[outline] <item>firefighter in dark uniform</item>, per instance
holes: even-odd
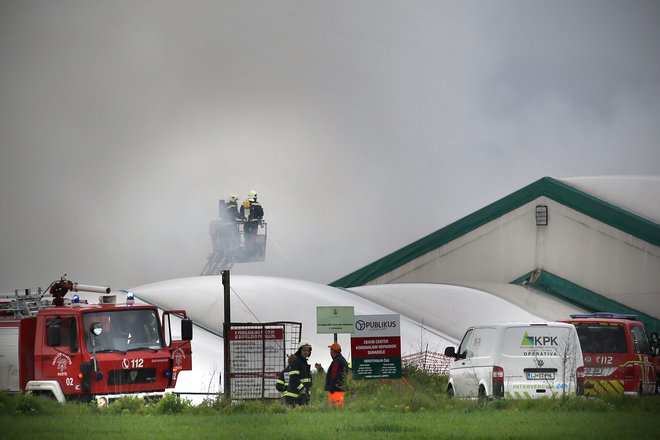
[[[257,192],[253,190],[248,194],[248,198],[242,203],[240,210],[240,216],[246,222],[245,227],[245,234],[252,233],[256,234],[257,229],[264,215],[263,207],[261,205],[257,200]]]
[[[218,254],[224,255],[228,254],[233,255],[240,246],[239,224],[243,222],[238,209],[238,197],[234,194],[230,194],[227,200],[220,200],[219,213],[220,221],[213,224],[213,229],[211,233],[213,245],[213,251]]]
[[[225,218],[224,218],[227,230],[228,253],[235,256],[240,246],[239,225],[243,223],[243,218],[238,209],[238,196],[234,194],[231,194],[225,204]]]
[[[254,252],[255,252],[257,231],[259,226],[263,219],[264,213],[263,208],[257,200],[257,192],[253,190],[249,192],[248,197],[241,206],[240,211],[240,215],[244,220],[244,239],[246,248],[249,256],[253,256]]]
[[[310,343],[306,341],[301,341],[292,361],[287,389],[284,393],[285,403],[290,406],[305,405],[309,404],[310,391],[312,384],[312,379],[310,366],[307,361],[311,354],[312,348]]]
[[[227,221],[233,221],[236,225],[244,220],[238,208],[238,196],[232,193],[228,198],[228,199],[225,203],[226,213],[226,217]]]

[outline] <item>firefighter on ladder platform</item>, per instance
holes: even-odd
[[[263,219],[264,213],[262,206],[257,200],[257,192],[253,190],[249,192],[248,197],[241,206],[240,210],[240,214],[244,221],[244,237],[246,248],[253,252],[255,245],[258,228]]]
[[[236,225],[244,220],[240,213],[238,209],[238,197],[236,194],[232,194],[228,196],[228,200],[224,203],[227,211],[227,220],[233,220]]]
[[[236,263],[265,261],[267,225],[263,218],[264,214],[262,206],[257,200],[257,191],[251,191],[244,203],[238,206],[238,197],[234,194],[230,194],[227,200],[219,200],[219,219],[211,222],[209,229],[212,242],[212,252],[207,258],[207,262],[200,276],[217,275],[224,269],[229,269]]]
[[[238,208],[238,196],[235,194],[230,194],[225,204],[226,211],[224,221],[226,225],[226,229],[229,248],[227,252],[233,255],[240,246],[239,224],[240,226],[243,222],[243,218]]]

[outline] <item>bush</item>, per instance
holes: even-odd
[[[17,393],[10,399],[5,401],[4,405],[6,405],[5,409],[6,413],[25,415],[33,415],[52,414],[59,410],[60,404],[54,399],[43,396],[33,395],[29,393]]]
[[[412,366],[407,366],[402,369],[402,378],[387,380],[355,380],[349,377],[347,381],[345,406],[349,407],[353,410],[363,411],[380,410],[394,410],[404,412],[412,412],[442,408],[447,400],[445,393],[447,382],[447,376],[433,374]]]
[[[166,393],[158,402],[156,405],[156,413],[161,414],[176,414],[182,412],[190,407],[190,400],[182,399],[179,395],[171,393]]]
[[[120,398],[115,400],[107,406],[107,411],[113,414],[132,414],[130,413],[146,414],[147,412],[145,408],[145,400],[140,397],[124,396]]]
[[[11,414],[11,409],[10,409],[13,404],[13,401],[11,396],[5,393],[0,391],[0,415],[9,414]]]
[[[413,367],[405,367],[402,371],[402,378],[389,380],[355,380],[349,375],[346,384],[346,399],[343,408],[330,407],[323,386],[323,374],[315,374],[310,405],[293,408],[288,407],[279,399],[232,401],[221,396],[207,400],[194,407],[190,401],[172,393],[165,394],[158,402],[151,404],[142,398],[126,396],[116,400],[106,407],[97,407],[95,403],[68,402],[63,406],[52,399],[20,393],[16,394],[5,394],[0,392],[0,416],[58,414],[69,416],[92,414],[136,414],[145,415],[186,414],[191,415],[230,414],[254,414],[309,413],[334,411],[363,412],[395,412],[400,414],[430,411],[461,413],[524,412],[585,413],[631,412],[656,414],[660,413],[660,397],[602,396],[598,398],[565,397],[554,399],[539,399],[521,400],[501,399],[485,402],[454,398],[450,399],[446,396],[447,377],[428,373]]]

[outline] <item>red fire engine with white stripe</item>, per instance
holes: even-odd
[[[44,292],[40,288],[35,294],[29,290],[0,295],[0,389],[11,392],[23,391],[51,395],[61,402],[73,399],[89,401],[95,398],[100,405],[124,394],[159,397],[166,389],[175,387],[179,372],[192,369],[191,347],[192,323],[183,310],[168,310],[160,315],[157,307],[145,304],[136,304],[131,293],[127,294],[126,303],[118,304],[115,295],[110,295],[110,288],[73,283],[64,277],[52,283]],[[101,292],[98,303],[92,304],[76,295],[69,299],[64,296],[70,292]],[[174,340],[172,324],[180,320],[180,330],[174,330]]]
[[[606,394],[647,395],[657,394],[660,386],[660,359],[657,334],[647,335],[646,328],[636,315],[600,312],[592,314],[571,315],[571,319],[561,320],[576,326],[583,354],[585,375],[585,396],[594,396]]]

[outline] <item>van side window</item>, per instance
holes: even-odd
[[[474,333],[474,330],[470,329],[465,335],[463,339],[460,344],[457,352],[460,358],[465,359],[468,355],[470,346],[471,346]]]
[[[631,333],[633,340],[636,354],[650,354],[650,349],[648,339],[644,328],[637,326],[633,326],[631,329]]]

